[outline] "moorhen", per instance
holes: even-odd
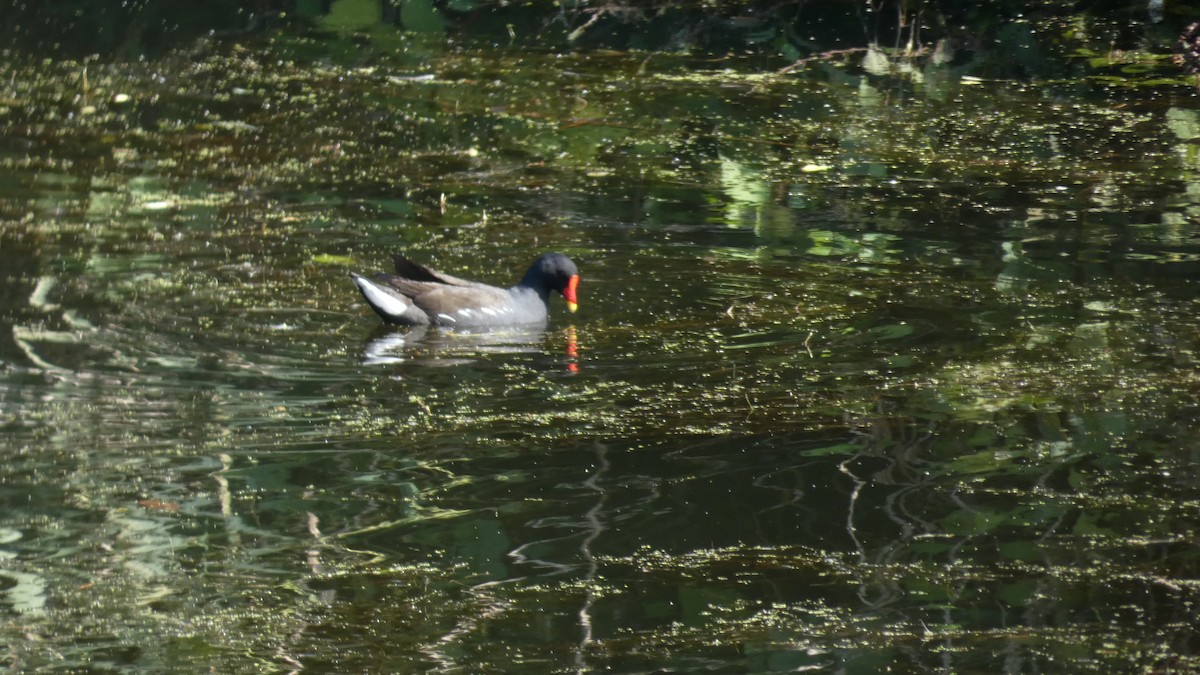
[[[491,327],[544,323],[547,317],[548,294],[552,289],[562,294],[570,311],[577,310],[576,286],[580,280],[576,265],[562,253],[545,253],[535,260],[518,284],[507,289],[465,280],[441,273],[400,256],[395,257],[395,274],[378,274],[372,279],[351,272],[352,279],[372,309],[386,322],[410,326]]]

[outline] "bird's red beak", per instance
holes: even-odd
[[[572,275],[569,280],[567,286],[563,293],[564,298],[566,301],[567,307],[570,312],[576,312],[578,308],[576,289],[579,282],[579,275]]]

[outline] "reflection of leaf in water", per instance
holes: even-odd
[[[1010,458],[1006,456],[1002,458],[996,450],[986,450],[957,458],[948,465],[948,471],[952,473],[967,474],[991,472],[996,470]]]
[[[763,205],[770,199],[770,187],[764,180],[759,172],[737,161],[723,158],[720,167],[721,183],[728,198],[733,202],[754,205]]]
[[[47,601],[46,582],[40,575],[13,570],[5,570],[0,573],[0,579],[11,579],[14,583],[11,587],[4,590],[3,595],[13,611],[25,616],[41,614],[45,609]]]
[[[999,549],[1006,559],[1012,560],[1029,561],[1035,561],[1045,554],[1034,542],[1026,540],[1020,540],[1001,543]]]
[[[343,30],[365,29],[379,24],[379,5],[373,0],[343,0],[330,4],[330,10],[320,18],[320,22],[326,29]]]
[[[996,596],[1007,605],[1011,607],[1023,608],[1027,607],[1030,599],[1040,591],[1041,582],[1031,579],[1024,579],[1016,582],[1007,584],[999,588]]]
[[[914,327],[909,324],[894,324],[892,325],[877,327],[870,331],[881,340],[890,340],[902,338],[911,335],[914,331]]]
[[[331,254],[320,254],[312,256],[312,263],[323,265],[338,265],[345,266],[352,265],[356,262],[351,256]]]
[[[1083,511],[1073,527],[1074,534],[1084,535],[1101,536],[1105,538],[1113,538],[1117,533],[1110,527],[1101,526],[1100,522],[1104,517],[1103,513],[1098,513],[1094,511]]]
[[[979,535],[992,532],[1001,526],[1007,523],[1009,519],[1002,513],[994,510],[979,508],[975,508],[971,510],[961,510],[951,514],[939,522],[947,532],[963,535]]]
[[[861,453],[864,450],[860,444],[848,443],[843,443],[824,447],[806,450],[802,454],[806,456],[848,455]]]
[[[1166,111],[1166,126],[1177,138],[1185,141],[1200,138],[1200,113],[1194,110],[1172,107]]]
[[[862,60],[862,66],[865,71],[873,75],[881,76],[886,75],[890,72],[892,65],[888,57],[877,44],[871,44],[868,48]]]

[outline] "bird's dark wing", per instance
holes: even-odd
[[[440,284],[463,287],[482,287],[487,285],[452,276],[435,270],[426,266],[401,256],[395,256],[394,261],[396,276],[416,282]]]

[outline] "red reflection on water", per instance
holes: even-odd
[[[579,373],[578,356],[577,333],[574,326],[569,326],[566,330],[566,354],[570,360],[567,365],[567,370],[572,373]]]

